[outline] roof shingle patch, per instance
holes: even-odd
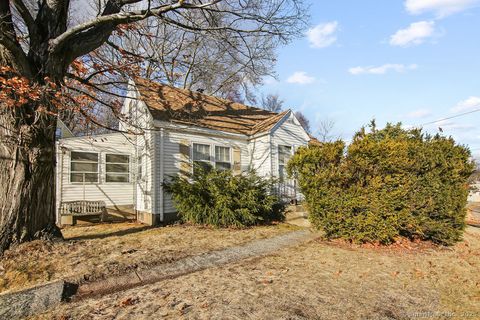
[[[145,102],[155,120],[165,121],[179,124],[190,125],[233,133],[248,135],[248,136],[268,131],[289,112],[276,113],[261,109],[247,106],[242,104],[204,94],[157,83],[143,78],[136,78],[135,83],[143,101]]]

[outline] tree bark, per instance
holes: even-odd
[[[0,248],[0,255],[12,245],[31,240],[57,237],[61,237],[61,233],[55,223],[55,139],[56,117],[38,114],[33,124],[20,124],[13,111],[4,108],[0,116]]]

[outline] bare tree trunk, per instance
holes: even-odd
[[[55,224],[55,180],[54,176],[55,158],[55,142],[54,142],[56,123],[55,117],[40,114],[33,124],[25,125],[20,125],[13,112],[3,110],[3,114],[0,115],[0,246],[0,255],[12,245],[35,239],[62,236]]]

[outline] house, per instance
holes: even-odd
[[[66,138],[74,137],[74,135],[70,129],[66,126],[62,120],[58,119],[57,118],[57,122],[55,134],[56,140]]]
[[[468,224],[480,226],[480,169],[478,166],[478,160],[475,160],[477,164],[476,170],[472,178],[473,178],[470,186],[471,188],[468,198],[467,211],[467,215],[466,219]]]
[[[478,182],[471,185],[472,190],[471,191],[469,194],[468,198],[468,202],[471,202],[480,203],[480,182]]]
[[[60,139],[57,143],[57,209],[64,202],[82,200],[93,200],[104,201],[107,207],[118,208],[131,206],[140,222],[153,225],[175,219],[176,211],[170,195],[163,190],[163,183],[172,176],[191,172],[194,164],[209,164],[217,168],[233,170],[236,175],[253,168],[261,176],[279,178],[278,192],[285,199],[299,198],[294,181],[289,181],[286,176],[285,165],[298,147],[306,145],[311,139],[291,110],[276,113],[203,94],[156,83],[143,79],[138,79],[130,82],[122,110],[125,119],[120,122],[120,130],[132,134],[114,133],[88,137],[75,137]]]

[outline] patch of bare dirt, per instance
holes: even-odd
[[[427,253],[430,251],[452,250],[450,249],[452,248],[436,244],[430,241],[424,241],[417,239],[413,240],[406,238],[398,238],[394,243],[387,245],[383,245],[379,243],[368,243],[358,244],[348,241],[341,239],[337,239],[327,240],[320,238],[316,241],[323,243],[323,244],[332,246],[349,250],[353,250],[364,249],[386,253],[396,254],[403,253],[411,253],[413,254],[422,252]]]
[[[62,229],[65,241],[56,242],[46,241],[35,241],[23,244],[6,252],[4,256],[0,261],[0,291],[22,288],[34,284],[61,278],[67,278],[75,282],[84,282],[124,273],[128,270],[146,268],[150,266],[175,261],[190,256],[214,250],[218,250],[256,240],[270,237],[294,230],[295,228],[284,224],[243,229],[217,229],[204,227],[184,225],[178,225],[156,228],[150,228],[137,223],[119,223],[72,227]]]
[[[336,246],[317,241],[312,241],[303,245],[282,250],[271,256],[246,260],[220,268],[214,268],[95,299],[67,304],[37,317],[37,319],[202,319],[417,319],[480,319],[480,229],[468,228],[464,240],[448,250],[437,249],[400,251],[378,250]]]

